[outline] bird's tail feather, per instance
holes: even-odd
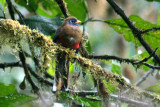
[[[56,69],[55,76],[56,82],[57,90],[64,90],[68,89],[69,83],[69,61],[66,57],[66,54],[64,53],[59,53],[57,56]]]

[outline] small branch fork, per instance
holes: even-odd
[[[158,48],[156,48],[152,54],[148,57],[147,57],[140,61],[132,59],[123,58],[115,56],[103,55],[102,56],[88,55],[88,58],[91,59],[100,59],[111,60],[115,60],[120,62],[121,64],[121,62],[130,63],[133,65],[136,65],[138,67],[142,65],[144,65],[150,68],[154,69],[158,69],[159,71],[160,67],[160,66],[156,66],[146,63],[153,55],[154,57],[154,55],[156,52]]]
[[[131,30],[133,34],[139,41],[142,45],[147,51],[150,55],[153,53],[153,50],[149,45],[142,37],[142,34],[145,33],[140,30],[135,26],[134,25],[126,15],[122,9],[118,6],[114,0],[106,0],[111,6],[117,14],[121,16],[122,18],[126,23]],[[159,59],[158,55],[154,54],[153,56],[155,60],[156,61],[157,61],[160,66],[160,57]]]

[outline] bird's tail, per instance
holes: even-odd
[[[56,90],[64,90],[68,89],[69,83],[69,62],[68,58],[67,58],[65,53],[59,53],[57,56],[56,69],[55,74]]]

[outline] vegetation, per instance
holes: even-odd
[[[157,24],[154,24],[145,20],[138,15],[131,13],[130,17],[126,13],[126,5],[122,5],[119,1],[109,0],[103,1],[105,0],[1,0],[0,3],[0,81],[0,107],[9,107],[20,106],[24,107],[33,106],[39,106],[46,107],[63,105],[64,106],[78,106],[97,107],[120,106],[124,107],[129,106],[159,106],[160,99],[159,95],[160,89],[159,85],[160,53],[159,45],[160,41],[159,35],[160,31],[160,21],[159,12],[156,17],[159,21],[151,20]],[[77,55],[75,51],[63,47],[52,42],[52,39],[57,29],[62,23],[64,18],[70,17],[68,16],[73,16],[82,21],[83,40]],[[58,52],[62,52],[66,53],[66,59],[70,61],[69,71],[70,75],[68,78],[69,82],[69,89],[62,91],[58,91],[54,90],[55,84],[54,76],[55,74],[56,56]],[[156,3],[158,6],[159,0],[145,0],[143,1],[149,4]],[[125,0],[121,2],[128,4]],[[109,10],[107,14],[104,9]],[[123,11],[120,5],[125,8]],[[99,3],[100,4],[99,8],[96,7]],[[159,11],[156,7],[155,11]],[[103,16],[100,15],[102,11]],[[115,15],[112,13],[118,13]],[[118,16],[120,18],[114,18]],[[96,12],[94,9],[95,6]]]

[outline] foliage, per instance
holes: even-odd
[[[101,107],[102,105],[103,104],[99,101],[92,101],[92,99],[88,99],[90,98],[94,98],[96,100],[100,99],[94,96],[90,96],[90,97],[88,95],[88,98],[86,97],[79,97],[75,95],[71,95],[67,93],[61,93],[60,95],[62,99],[66,99],[76,101],[78,101],[82,106],[83,107],[87,106],[88,107]]]
[[[3,107],[17,107],[17,105],[24,103],[28,101],[31,101],[35,99],[35,98],[30,96],[18,93],[16,87],[12,84],[7,85],[9,86],[4,85],[4,83],[0,83],[0,89],[1,87],[0,96],[0,106]]]
[[[133,42],[136,46],[141,46],[141,43],[135,38],[137,37],[134,37],[131,30],[124,21],[123,19],[109,19],[111,20],[106,20],[106,24],[107,22],[113,29],[119,33],[124,35],[125,40],[129,42]],[[150,23],[150,22],[144,20],[138,16],[136,15],[132,15],[129,17],[132,22],[133,22],[135,26],[141,30],[151,29],[152,28],[156,27],[160,27],[159,25]],[[160,37],[158,36],[160,33],[160,31],[155,31],[153,32],[149,32],[143,35],[144,39],[148,42],[146,43],[149,43],[152,48],[154,49],[160,46],[160,45],[157,45],[160,43],[160,39],[157,39]],[[160,50],[156,51],[160,54]]]
[[[19,12],[11,13],[18,17],[17,20],[22,24],[26,24],[30,29],[35,29],[53,39],[53,37],[58,27],[62,24],[64,17],[63,13],[62,13],[60,8],[57,4],[55,0],[14,0],[13,4]],[[36,98],[26,95],[18,93],[15,86],[11,84],[7,86],[0,82],[0,106],[7,106],[9,107],[18,105],[34,99]],[[123,35],[125,42],[134,44],[134,48],[136,47],[135,51],[139,50],[136,48],[141,48],[143,47],[137,38],[133,35],[132,30],[128,26],[125,21],[121,18],[114,19],[108,19],[104,21],[100,20],[100,21],[105,23],[109,25],[109,27],[114,29],[117,33]],[[83,22],[87,19],[89,15],[88,6],[86,0],[64,0],[67,7],[66,7],[70,15],[76,17]],[[71,94],[66,92],[60,94],[61,98],[65,100],[71,100],[80,103],[82,106],[101,107],[102,103],[97,100],[101,100],[98,95],[96,96],[79,97],[78,95]],[[158,24],[153,24],[150,22],[143,19],[138,15],[130,15],[129,18],[131,22],[133,22],[134,26],[143,31],[154,28],[160,28],[160,17],[158,17]],[[142,34],[144,40],[148,43],[153,50],[160,46],[160,30],[155,30]],[[105,64],[98,61],[97,62],[106,68],[111,72],[118,75],[118,76],[123,77],[122,72],[122,68],[121,63],[118,62],[105,60]],[[104,37],[114,33],[108,33],[106,34],[101,31],[96,34],[88,36],[101,42],[96,42],[94,46],[101,44],[103,44],[101,41],[106,41],[104,40],[109,39]],[[105,85],[107,88],[108,93],[113,94],[111,93],[115,93],[118,89],[118,85],[111,80],[107,80],[109,81],[104,80]],[[148,52],[144,51],[140,54],[134,54],[131,58],[142,60],[149,56]],[[51,66],[46,70],[51,76],[54,76],[55,66],[56,60],[49,61]],[[6,4],[6,0],[0,0],[0,16],[4,17],[3,13],[6,9],[5,10]],[[90,38],[89,41],[85,43],[86,48],[88,53],[92,54],[93,53],[92,49],[95,47],[92,47],[94,43],[91,43]],[[158,84],[151,86],[145,89],[147,90],[159,93],[159,82]],[[81,66],[77,64],[73,64],[71,61],[70,66],[70,74],[73,74],[73,77],[79,75],[78,73],[74,75],[74,68]],[[85,69],[81,68],[79,71],[86,70],[88,75],[90,81],[95,81],[90,74],[90,72]],[[145,71],[149,70],[150,68],[140,64],[138,67]],[[154,65],[155,61],[151,58],[145,62]],[[89,86],[86,78],[84,74],[83,81],[87,82],[83,87]],[[153,3],[153,1],[160,2],[160,0],[145,0]],[[156,53],[160,57],[160,49],[158,49]],[[24,18],[20,18],[20,17],[20,12],[23,17],[24,14]],[[98,39],[93,36],[98,34]],[[111,46],[109,51],[114,51]],[[99,51],[96,51],[96,54],[99,53]],[[160,16],[160,11],[158,12],[159,16]],[[98,29],[98,24],[96,25],[97,29]],[[112,41],[111,39],[107,42]],[[96,101],[93,100],[95,97]],[[105,51],[104,49],[100,51]],[[100,49],[100,47],[96,50]],[[102,48],[105,49],[107,48]],[[95,84],[97,83],[92,83]]]
[[[54,33],[55,33],[55,32],[57,29],[62,23],[62,18],[60,17],[53,18],[53,19],[38,15],[34,15],[36,16],[33,16],[29,18],[23,19],[25,20],[20,20],[20,23],[24,24],[28,26],[32,29],[37,29],[42,33],[46,35],[50,35]]]

